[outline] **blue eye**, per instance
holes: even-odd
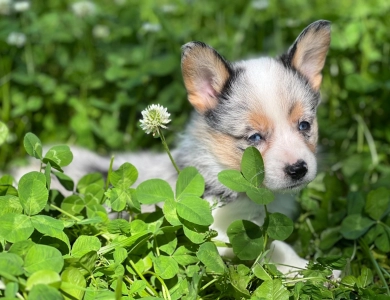
[[[252,135],[248,138],[249,141],[253,143],[257,143],[261,141],[259,140],[262,140],[262,136],[258,133],[256,133]]]
[[[304,121],[300,122],[298,127],[300,131],[306,131],[310,130],[310,126],[311,127],[309,123],[307,121]]]

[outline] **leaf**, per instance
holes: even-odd
[[[131,285],[129,291],[130,296],[132,294],[139,293],[145,290],[146,288],[146,282],[142,280],[135,280]]]
[[[159,248],[159,249],[169,255],[172,255],[176,248],[178,242],[175,234],[170,232],[163,232],[162,234],[158,234],[156,237],[156,241]]]
[[[249,198],[254,202],[261,205],[266,205],[272,202],[274,199],[275,198],[273,193],[269,190],[264,188],[252,188],[248,190],[247,189],[246,193]]]
[[[351,192],[348,194],[347,201],[348,207],[347,212],[348,210],[348,215],[355,214],[361,214],[365,205],[365,200],[361,192]]]
[[[176,198],[179,199],[185,195],[192,195],[201,197],[203,195],[205,187],[205,182],[203,177],[198,171],[195,167],[187,167],[180,171],[176,184]]]
[[[330,256],[317,258],[317,260],[321,265],[330,267],[333,269],[343,269],[347,263],[347,261],[345,257],[343,257],[336,255],[332,255]]]
[[[119,248],[116,248],[113,255],[115,263],[117,264],[121,264],[128,256],[127,250],[121,247],[117,247]]]
[[[84,200],[78,195],[74,194],[74,195],[69,196],[64,199],[61,204],[61,209],[71,214],[72,215],[76,215],[78,214],[84,209],[85,205]]]
[[[24,147],[26,151],[29,155],[34,157],[38,159],[42,159],[42,144],[40,140],[37,136],[32,133],[27,133],[24,137]]]
[[[263,267],[262,265],[258,264],[257,263],[253,269],[253,272],[256,277],[264,281],[271,280],[272,280],[272,278],[266,271]]]
[[[351,287],[349,288],[353,288],[357,281],[357,278],[351,275],[348,275],[346,276],[341,279],[341,283],[345,285]]]
[[[3,196],[0,196],[0,216],[10,213],[14,213],[18,214],[22,213],[23,209],[23,207],[21,205],[18,197],[11,195],[7,195]]]
[[[24,258],[29,249],[35,244],[35,243],[30,240],[23,240],[12,244],[12,245],[9,250],[9,253],[13,253],[16,254],[22,258]]]
[[[243,260],[251,260],[256,258],[263,249],[264,240],[262,231],[260,227],[252,222],[245,220],[236,220],[229,226],[227,230],[227,234],[231,243],[233,248],[233,252],[237,255],[237,257]]]
[[[29,238],[33,232],[34,228],[29,217],[25,215],[18,214],[12,213],[7,214],[0,217],[0,236],[6,240],[12,243],[25,240]]]
[[[80,235],[73,244],[71,254],[74,257],[79,258],[83,256],[85,254],[91,251],[96,251],[100,250],[101,246],[101,243],[97,237],[92,236]]]
[[[165,201],[168,199],[174,199],[174,195],[172,190],[170,186],[166,181],[159,179],[152,179],[142,182],[136,189],[136,195],[139,202],[143,204],[154,204]]]
[[[389,207],[390,199],[390,192],[387,188],[383,187],[370,191],[367,196],[367,200],[365,206],[365,211],[372,219],[376,220],[380,220],[386,211],[388,211]]]
[[[136,168],[131,164],[127,162],[126,162],[119,167],[119,169],[110,173],[110,181],[113,186],[117,188],[120,188],[124,190],[130,187],[137,180],[138,176],[138,172]]]
[[[111,208],[115,211],[121,211],[125,208],[127,203],[132,201],[131,200],[131,194],[129,188],[125,189],[117,188],[112,188],[108,194],[106,192],[106,194],[110,200],[111,206]]]
[[[37,271],[42,270],[51,270],[58,273],[61,271],[64,264],[64,261],[62,255],[59,250],[51,246],[35,244],[30,248],[25,257],[25,269],[28,274],[31,274]]]
[[[253,295],[257,297],[262,298],[269,300],[288,300],[289,298],[289,293],[287,289],[282,285],[282,281],[279,279],[276,279],[272,280],[264,281],[255,291]]]
[[[135,222],[139,221],[141,222],[143,222],[139,220],[135,220],[130,223],[127,221],[123,219],[115,219],[111,221],[110,221],[107,226],[107,230],[109,233],[116,234],[129,234],[131,229],[131,225]],[[146,228],[146,226],[145,226],[143,230],[147,229]]]
[[[61,290],[65,292],[67,294],[77,299],[82,299],[84,295],[84,290],[82,289],[86,287],[86,281],[84,277],[80,271],[78,269],[74,268],[68,268],[62,272],[61,277],[62,281]]]
[[[183,230],[185,235],[191,242],[195,244],[199,244],[203,243],[208,236],[209,235],[208,228],[209,227],[193,224],[183,224]]]
[[[51,165],[49,161],[46,165],[44,173],[46,180],[47,189],[50,190],[51,184],[51,168],[52,170]]]
[[[29,294],[28,299],[31,300],[63,300],[63,297],[60,292],[56,289],[50,286],[42,284],[36,284],[38,285],[34,285]]]
[[[263,160],[260,153],[257,148],[251,146],[245,149],[242,159],[241,164],[241,170],[246,180],[256,187],[260,187],[264,179],[264,165]]]
[[[210,206],[208,202],[198,197],[188,195],[183,197],[177,204],[177,212],[180,217],[190,222],[195,224],[207,226],[212,224],[214,220],[212,215]]]
[[[98,255],[103,255],[112,251],[118,247],[122,247],[126,248],[130,247],[135,244],[138,240],[142,238],[143,239],[147,237],[145,236],[150,236],[150,232],[148,231],[143,231],[126,238],[120,240],[114,241],[107,245],[102,247],[98,250]]]
[[[9,275],[19,276],[23,274],[24,273],[23,266],[23,259],[19,256],[18,255],[13,253],[1,252],[0,255],[0,275],[6,273],[11,274]]]
[[[359,275],[356,282],[358,286],[358,287],[363,288],[367,287],[369,285],[373,282],[373,275],[371,270],[364,266],[363,266],[360,277]]]
[[[33,225],[37,230],[43,234],[48,234],[46,235],[52,236],[52,234],[56,234],[54,232],[62,231],[64,229],[64,225],[62,221],[60,220],[55,219],[49,216],[41,215],[36,215],[31,218],[31,221]]]
[[[79,261],[78,261],[81,266],[90,273],[92,273],[95,268],[95,266],[98,256],[97,252],[92,250],[86,253],[80,258],[79,257]]]
[[[59,274],[58,273],[51,270],[40,270],[30,275],[32,276],[30,276],[27,280],[26,287],[27,292],[28,291],[32,289],[32,287],[38,284],[43,284],[51,286],[55,288],[59,288],[61,284],[61,278]]]
[[[53,230],[47,233],[46,234],[46,235],[52,237],[61,241],[65,243],[67,247],[67,249],[62,251],[68,251],[65,253],[69,253],[71,248],[69,239],[67,234],[65,234],[65,232],[61,230]],[[56,243],[57,245],[57,240]]]
[[[48,199],[48,191],[46,187],[46,180],[45,175],[39,172],[30,172],[22,176],[19,182],[19,199],[22,206],[24,210],[27,215],[33,215],[37,214],[42,211],[46,204]]]
[[[171,199],[167,199],[164,203],[163,210],[162,208],[165,217],[168,222],[172,225],[175,226],[180,225],[182,224],[177,214],[177,208],[176,210],[177,203],[175,200]]]
[[[319,246],[321,250],[327,250],[333,247],[338,241],[342,239],[342,235],[340,233],[340,226],[339,226],[332,228],[328,228],[323,231],[322,230],[320,242]]]
[[[230,189],[237,192],[244,192],[251,188],[251,184],[243,177],[242,173],[236,170],[224,170],[219,173],[218,174],[218,180],[224,185]]]
[[[200,246],[198,251],[196,255],[197,255],[198,259],[208,268],[208,271],[214,272],[219,274],[223,274],[226,270],[226,267],[221,257],[218,252],[217,248],[214,243],[210,242],[206,242]]]
[[[9,132],[8,128],[5,123],[4,123],[0,121],[0,146],[5,143],[6,140],[8,136]]]
[[[176,250],[172,256],[180,265],[184,266],[197,263],[199,260],[195,255],[195,253],[183,245],[184,246],[181,246]]]
[[[294,226],[292,220],[286,216],[280,213],[273,213],[269,215],[269,222],[266,230],[268,234],[272,239],[279,240],[284,240],[288,238],[291,234],[293,232]]]
[[[380,250],[386,253],[388,253],[390,250],[390,230],[386,227],[381,224],[376,225],[379,226],[381,226],[382,230],[382,232],[375,240],[375,246]]]
[[[52,173],[54,174],[59,181],[62,186],[67,190],[69,191],[73,191],[74,189],[74,183],[72,179],[68,176],[61,172],[53,171]]]
[[[104,188],[104,182],[103,177],[101,173],[91,173],[82,177],[79,181],[77,185],[77,189],[81,194],[85,194],[86,188],[92,184],[94,184],[102,188]]]
[[[344,238],[353,240],[358,238],[364,234],[371,226],[375,224],[375,221],[372,220],[366,217],[364,217],[359,214],[353,214],[355,215],[350,215],[346,217],[343,221],[341,225],[341,229],[340,231]]]
[[[247,289],[248,284],[251,279],[249,275],[250,269],[247,267],[241,264],[240,264],[236,266],[229,266],[229,272],[231,283],[234,289],[233,291],[233,295],[235,299],[247,299],[251,296],[250,295]]]
[[[168,279],[172,278],[177,275],[178,271],[179,271],[179,267],[177,263],[173,258],[168,256],[160,255],[154,259],[154,269],[157,275],[164,279]]]
[[[0,185],[12,185],[14,181],[14,178],[10,175],[5,175],[1,177],[0,178]]]
[[[85,191],[84,196],[85,194],[84,200],[85,204],[87,207],[91,204],[100,204],[104,194],[104,190],[103,189],[99,184],[93,183],[86,188]]]
[[[57,145],[50,148],[43,159],[44,163],[50,162],[54,162],[53,168],[56,165],[60,167],[64,167],[68,165],[72,162],[73,158],[73,155],[68,145]]]

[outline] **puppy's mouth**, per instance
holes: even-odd
[[[286,193],[293,192],[298,192],[306,186],[309,182],[305,181],[301,181],[296,183],[284,186],[274,190],[276,192]]]
[[[303,181],[302,182],[294,183],[296,184],[289,185],[286,187],[281,190],[292,191],[298,191],[304,188],[308,183],[309,182]]]

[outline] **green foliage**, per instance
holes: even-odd
[[[268,238],[283,240],[289,238],[294,228],[293,222],[281,213],[269,213],[264,205],[266,217],[264,224],[259,226],[249,221],[237,220],[230,225],[227,232],[231,244],[223,244],[209,227],[213,222],[210,204],[201,198],[205,188],[204,179],[194,167],[182,169],[177,179],[176,192],[163,180],[149,180],[142,183],[134,190],[131,186],[138,178],[138,171],[129,163],[125,163],[117,170],[110,170],[107,184],[97,173],[85,175],[76,185],[78,191],[61,200],[61,208],[50,198],[46,179],[47,169],[44,158],[48,155],[31,149],[43,149],[32,145],[40,145],[39,138],[28,133],[26,147],[30,155],[41,161],[41,171],[30,172],[23,176],[17,189],[2,189],[4,195],[0,197],[0,205],[6,209],[0,214],[0,237],[2,248],[0,255],[0,277],[5,286],[0,295],[12,298],[16,296],[31,299],[42,299],[40,293],[49,299],[84,299],[109,298],[138,299],[142,298],[159,299],[195,299],[199,297],[227,299],[322,299],[326,298],[349,299],[355,295],[366,297],[382,295],[384,300],[389,293],[386,285],[387,267],[374,257],[372,250],[373,244],[381,251],[389,253],[388,217],[390,210],[383,212],[383,208],[388,204],[390,193],[388,189],[380,188],[369,193],[366,202],[359,197],[351,198],[360,203],[359,209],[349,209],[349,216],[342,222],[340,232],[342,237],[330,240],[334,244],[343,241],[347,244],[356,239],[361,247],[354,252],[365,253],[369,264],[374,266],[374,272],[364,264],[360,271],[349,270],[357,262],[348,258],[343,254],[318,257],[316,262],[310,261],[307,269],[299,272],[302,277],[290,278],[277,271],[276,266],[267,261]],[[242,192],[263,190],[261,186],[264,176],[253,178],[265,172],[260,152],[251,147],[245,150],[241,163],[242,171],[222,171],[219,175],[222,182]],[[59,168],[73,158],[68,148],[54,146],[50,149],[65,149],[52,157],[61,157],[54,168]],[[237,261],[224,260],[218,253],[217,246],[232,247]],[[104,205],[109,205],[115,211],[132,215],[130,219],[109,219]],[[149,204],[159,203],[164,206],[152,213],[140,213],[140,204]],[[343,270],[347,275],[339,282],[330,276],[335,269]],[[1,180],[3,186],[8,186],[13,182],[5,175]],[[267,200],[259,201],[266,204],[272,201],[267,193],[262,193]],[[379,210],[372,203],[375,199],[379,204]],[[125,201],[117,200],[126,193]],[[358,264],[366,263],[360,257]],[[58,181],[65,186],[68,182]]]

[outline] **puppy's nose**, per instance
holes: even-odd
[[[298,180],[304,177],[306,174],[308,170],[308,167],[306,162],[302,160],[298,160],[297,162],[291,165],[287,165],[285,168],[285,173],[290,177],[295,180]]]

